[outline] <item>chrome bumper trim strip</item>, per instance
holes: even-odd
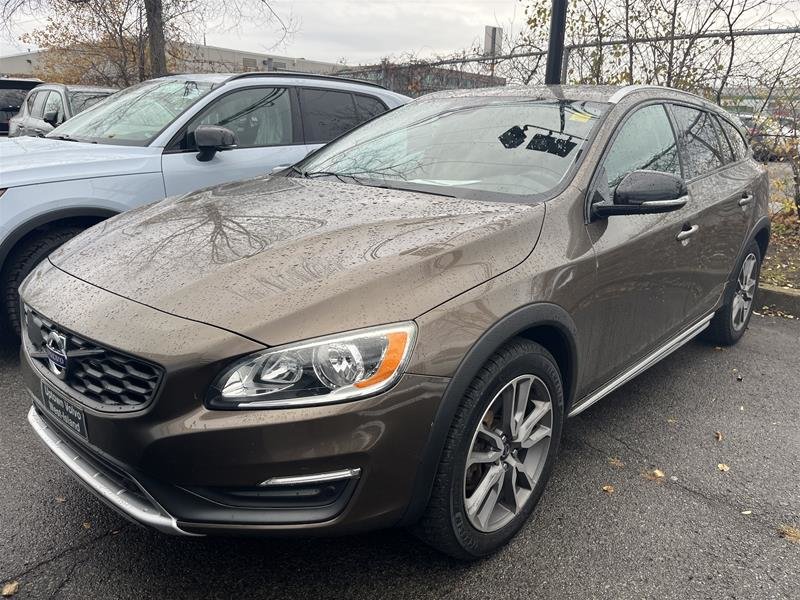
[[[259,484],[260,487],[311,484],[342,480],[355,478],[360,476],[361,468],[353,468],[351,469],[345,469],[331,472],[300,476],[294,476],[276,477],[270,478]]]
[[[66,440],[39,415],[36,408],[32,406],[28,413],[28,420],[34,431],[47,448],[56,456],[81,483],[87,487],[104,501],[130,519],[163,532],[175,535],[190,536],[197,535],[181,530],[178,526],[176,520],[154,501],[147,503],[130,493],[110,476],[98,469],[78,452],[74,450]],[[142,489],[143,495],[147,493]]]

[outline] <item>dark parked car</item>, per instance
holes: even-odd
[[[426,96],[355,129],[296,165],[289,173],[218,186],[144,207],[102,223],[64,245],[28,277],[21,290],[24,310],[22,372],[35,401],[28,418],[38,436],[74,474],[109,504],[134,520],[173,534],[335,534],[396,525],[411,525],[421,538],[450,555],[468,559],[488,554],[507,542],[528,520],[553,470],[566,417],[579,413],[702,332],[715,344],[734,344],[746,330],[769,233],[766,173],[750,156],[739,125],[729,114],[695,96],[663,88],[637,86],[617,89],[562,86],[465,91]]]
[[[41,80],[35,79],[5,78],[3,76],[0,80],[0,136],[7,136],[9,131],[9,120],[19,112],[29,91],[42,83]]]
[[[64,122],[117,91],[111,88],[55,84],[44,84],[29,92],[17,115],[9,121],[9,136],[43,136]]]

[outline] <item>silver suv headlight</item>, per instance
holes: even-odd
[[[412,321],[397,324],[375,327],[327,336],[263,351],[244,358],[222,373],[212,386],[207,402],[210,409],[247,409],[299,407],[333,403],[364,397],[386,390],[394,384],[403,373],[411,354],[418,329]]]

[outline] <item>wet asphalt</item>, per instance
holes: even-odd
[[[800,545],[780,536],[780,527],[800,525],[800,321],[754,315],[748,334],[735,348],[719,350],[695,341],[569,422],[555,474],[533,519],[509,546],[491,558],[470,565],[454,562],[423,546],[405,532],[393,530],[341,539],[176,539],[141,529],[120,518],[78,485],[35,439],[24,418],[30,402],[21,387],[15,348],[0,346],[0,582],[19,581],[18,599],[39,598],[123,599],[132,598],[409,598],[517,598],[800,599]],[[652,480],[643,475],[654,468],[663,471],[664,478]]]

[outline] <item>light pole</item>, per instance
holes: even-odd
[[[561,78],[563,57],[565,41],[565,32],[568,0],[552,0],[552,6],[550,32],[545,79],[545,83],[549,85],[553,85],[562,83]]]

